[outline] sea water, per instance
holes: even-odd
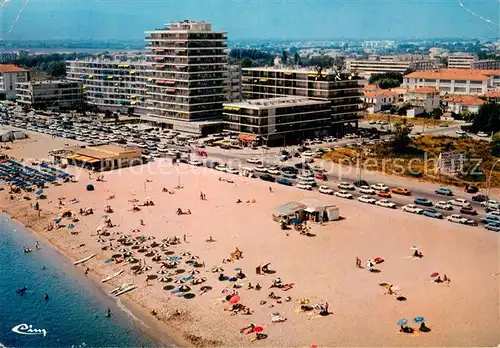
[[[153,346],[158,344],[144,334],[142,325],[119,307],[117,303],[83,275],[76,274],[78,271],[83,273],[82,269],[77,270],[69,261],[49,246],[42,244],[39,250],[35,250],[36,237],[22,226],[12,221],[4,215],[0,215],[0,343],[8,347],[128,347]],[[19,326],[21,323],[38,330],[31,333]],[[25,286],[28,290],[21,296],[15,291]],[[32,253],[23,253],[23,246],[34,249]],[[105,317],[107,308],[111,309],[112,313],[111,317]],[[48,294],[49,300],[44,300],[44,294]]]

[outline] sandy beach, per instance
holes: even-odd
[[[182,164],[174,167],[169,161],[158,160],[146,166],[129,168],[104,173],[104,182],[96,181],[97,174],[70,167],[67,171],[77,175],[78,182],[48,187],[45,191],[48,199],[40,200],[41,216],[30,207],[35,198],[34,193],[18,194],[10,201],[8,189],[0,192],[1,209],[42,236],[74,261],[95,253],[96,257],[74,268],[81,272],[90,267],[89,276],[100,279],[124,269],[123,273],[101,286],[109,290],[127,282],[137,284],[136,289],[122,296],[147,316],[154,309],[160,324],[179,345],[213,346],[414,346],[497,346],[500,340],[499,285],[499,234],[476,228],[416,216],[399,210],[387,209],[273,184],[273,192],[268,191],[269,183]],[[207,278],[202,285],[188,285],[195,298],[184,298],[163,289],[167,285],[182,285],[146,279],[147,274],[159,276],[160,263],[117,242],[122,235],[155,237],[142,244],[146,245],[176,236],[182,242],[165,247],[175,256],[188,252],[206,266],[194,268],[184,262],[191,256],[184,256],[176,269],[200,271],[195,278]],[[302,198],[316,198],[336,204],[343,219],[323,224],[310,224],[313,237],[304,236],[293,230],[283,231],[271,216],[271,209],[281,204]],[[35,145],[14,147],[6,153],[17,158],[38,158],[60,145],[41,137]],[[135,276],[128,263],[104,262],[127,247],[137,259],[145,259],[152,269]],[[418,328],[411,320],[421,315],[432,332],[409,334],[400,333],[396,323],[401,318],[407,318],[411,327]],[[66,210],[71,210],[79,219],[72,231],[65,227],[48,231],[46,227]],[[232,316],[231,304],[225,301],[226,289],[238,291],[240,303],[254,311],[250,316],[240,313]],[[379,274],[355,267],[357,257],[364,261],[381,256],[385,261],[377,266]],[[328,303],[330,315],[320,316],[318,310],[302,312],[298,300],[305,298],[311,306]],[[233,277],[240,267],[247,277],[233,282],[218,280],[219,273],[212,273],[212,267],[222,267],[226,276]],[[251,323],[264,327],[266,339],[251,341],[256,335],[239,332]],[[117,226],[107,229],[109,236],[97,236],[96,229],[103,224],[105,214]],[[289,291],[269,287],[278,276],[285,283],[294,283]],[[430,276],[435,271],[452,279],[450,283],[435,283]],[[275,274],[256,275],[255,268],[268,263]],[[243,258],[227,263],[221,263],[237,249],[242,250]],[[141,206],[139,211],[132,211],[134,199],[138,205],[150,199],[154,206]],[[392,296],[380,283],[393,284],[397,292]],[[425,255],[421,258],[411,257],[413,244]],[[94,215],[80,216],[79,209],[93,208]],[[191,215],[176,215],[177,208],[191,211]],[[249,283],[262,285],[262,290],[247,289]],[[272,322],[273,312],[287,321]],[[200,286],[209,286],[213,289],[201,294]],[[271,291],[282,298],[278,300],[267,297]],[[94,184],[95,191],[85,190],[88,183]],[[106,205],[112,206],[113,213],[105,213]],[[113,250],[101,250],[111,242]],[[397,301],[396,296],[404,296],[407,301]],[[199,199],[202,191],[207,200]],[[161,192],[164,187],[173,193]],[[30,201],[23,199],[24,195],[31,197]],[[160,251],[164,262],[167,256]],[[234,181],[229,183],[218,178]]]

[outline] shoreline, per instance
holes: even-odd
[[[101,293],[109,299],[115,302],[120,309],[125,313],[122,314],[129,317],[131,316],[139,329],[144,332],[156,343],[161,343],[160,347],[180,348],[190,346],[188,342],[184,340],[173,332],[168,326],[168,324],[152,317],[146,308],[135,302],[125,294],[116,299],[110,296],[107,287],[100,281],[104,275],[94,271],[86,275],[79,274],[75,265],[73,267],[73,275],[76,277],[84,277],[90,280]],[[77,260],[66,252],[66,251],[50,241],[44,234],[28,226],[22,221],[12,216],[6,209],[2,207],[0,213],[5,215],[7,218],[23,227],[27,231],[38,238],[42,243],[48,246],[54,251],[72,263]]]

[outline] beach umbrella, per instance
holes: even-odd
[[[119,251],[123,253],[129,252],[128,251],[128,249],[126,248],[122,248],[117,251]]]
[[[234,268],[234,270],[240,272],[238,271],[242,271],[242,268],[236,267],[238,268]]]
[[[229,301],[230,304],[236,304],[240,301],[240,297],[236,295],[234,296],[232,296]]]
[[[184,256],[191,256],[191,253],[189,252],[185,252],[180,255]]]
[[[413,245],[409,248],[412,250],[418,250],[418,247],[415,245]]]
[[[431,274],[430,277],[434,278],[435,277],[439,276],[439,273],[437,272],[435,272]]]
[[[204,286],[200,287],[200,290],[203,291],[209,291],[213,289],[212,287],[207,285],[208,286]]]
[[[185,283],[185,279],[181,277],[178,278],[173,282],[177,284],[181,284]]]
[[[192,270],[188,273],[191,275],[199,274],[201,272],[198,270]]]
[[[72,224],[70,224],[66,227],[68,227],[68,229],[72,229],[76,227]]]
[[[265,329],[261,326],[255,326],[253,329],[254,332],[259,333],[263,332],[264,330]]]
[[[62,217],[58,217],[60,218],[56,218],[55,221],[56,223],[60,223],[62,221]]]
[[[188,259],[192,260],[196,260],[200,258],[199,257],[195,255],[192,256]]]
[[[408,322],[408,320],[404,318],[403,318],[399,320],[398,319],[397,325],[400,326],[405,326]]]
[[[38,195],[38,196],[42,194],[43,194],[44,191],[41,189],[36,191],[36,195]]]
[[[184,285],[181,286],[177,289],[181,292],[187,292],[191,290],[192,289],[188,286]]]
[[[166,274],[169,272],[163,269],[161,269],[156,272],[159,274]]]
[[[213,267],[212,269],[212,273],[223,272],[224,270],[223,268],[219,267]]]
[[[414,320],[414,322],[418,324],[419,323],[420,323],[424,322],[424,318],[420,316],[419,317],[415,317]]]
[[[173,279],[169,277],[162,277],[158,279],[158,281],[163,282],[167,282],[167,283],[172,281]]]

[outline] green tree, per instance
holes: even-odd
[[[496,132],[500,131],[500,104],[496,103],[486,103],[480,106],[478,113],[474,116],[473,123],[471,130],[475,132],[481,131],[490,132]]]
[[[285,64],[286,64],[288,59],[288,55],[286,51],[284,50],[283,50],[281,55],[282,63]]]
[[[390,88],[397,87],[401,85],[403,81],[403,75],[399,73],[394,72],[390,72],[388,73],[372,74],[369,79],[369,83],[372,84],[378,84],[380,88],[385,89]]]
[[[294,55],[294,64],[297,65],[299,64],[300,60],[300,56],[298,52],[295,52]]]
[[[392,148],[394,152],[399,154],[407,152],[408,148],[411,143],[411,139],[409,136],[411,132],[411,128],[407,126],[406,118],[401,122],[396,122],[394,125],[394,137],[392,141]]]
[[[241,65],[243,68],[252,67],[253,65],[253,63],[251,59],[247,58],[246,58],[241,61]]]
[[[500,157],[500,132],[496,132],[492,137],[491,146],[491,152],[493,156]]]

